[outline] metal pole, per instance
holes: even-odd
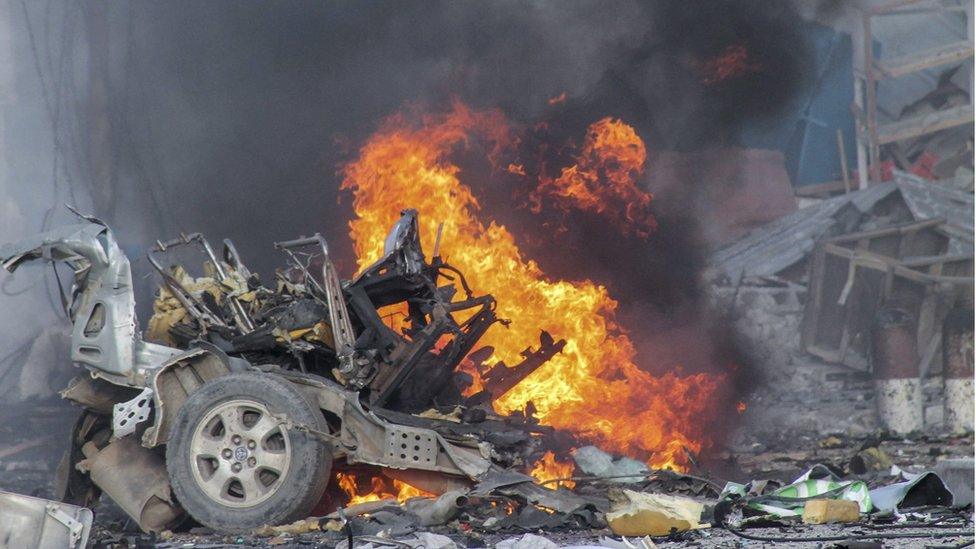
[[[878,143],[876,83],[874,69],[873,43],[871,29],[871,18],[870,14],[864,14],[862,21],[864,32],[865,73],[866,101],[865,115],[867,128],[868,145],[869,179],[873,182],[880,182],[880,147]]]
[[[844,183],[845,194],[850,193],[851,189],[846,156],[846,149],[844,143],[843,131],[839,128],[836,131],[837,144],[840,161],[842,174],[842,178]]]

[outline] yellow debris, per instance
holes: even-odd
[[[838,499],[820,499],[806,502],[802,517],[803,522],[807,524],[816,524],[839,523],[857,522],[860,517],[859,507],[857,502],[848,500]]]
[[[288,336],[287,341],[292,341],[301,338],[312,331],[312,328],[304,328],[300,329],[288,331]]]
[[[844,445],[843,441],[839,438],[835,436],[830,436],[818,442],[819,447],[826,449],[838,448]]]
[[[893,463],[889,456],[881,449],[877,447],[870,447],[859,452],[851,459],[851,470],[857,473],[861,473],[873,471],[887,471],[891,469]]]
[[[250,303],[256,300],[257,292],[252,290],[253,291],[248,291],[241,294],[237,296],[238,300],[246,303]]]
[[[317,519],[313,518],[303,520],[299,520],[289,524],[276,526],[266,525],[260,527],[254,530],[253,534],[257,536],[265,537],[287,535],[294,535],[306,533],[313,531],[319,531],[319,523]]]
[[[154,305],[154,313],[150,319],[145,334],[145,340],[174,346],[175,344],[169,332],[170,328],[181,322],[187,315],[186,310],[181,307],[161,310]]]
[[[145,335],[147,340],[170,345],[176,345],[168,332],[172,327],[186,320],[188,314],[181,303],[166,286],[162,285],[159,289],[156,298],[153,303],[153,314],[149,321]],[[177,265],[170,268],[170,273],[183,288],[196,298],[201,299],[204,293],[210,294],[218,304],[222,303],[229,293],[246,292],[242,295],[250,295],[249,300],[254,300],[254,292],[247,292],[246,282],[236,272],[232,273],[228,279],[222,283],[215,278],[206,276],[198,278],[191,277],[182,266]]]
[[[324,531],[328,531],[337,532],[342,530],[344,525],[342,521],[333,519],[326,522],[322,528]]]
[[[321,342],[330,348],[335,349],[334,335],[331,327],[326,321],[320,321],[313,326],[310,334],[309,334],[304,338],[309,340]]]
[[[613,498],[611,502],[611,511],[605,516],[613,533],[623,536],[659,536],[668,535],[672,530],[681,531],[709,527],[699,522],[704,507],[703,504],[689,498],[659,494],[646,493],[623,490],[623,497]]]
[[[461,423],[461,409],[459,405],[453,410],[450,413],[444,414],[433,408],[424,411],[416,415],[419,417],[430,419],[436,419],[448,421],[456,423]]]
[[[276,336],[276,340],[281,343],[287,343],[299,339],[303,339],[309,341],[320,342],[333,349],[335,348],[334,337],[330,325],[324,321],[320,321],[311,327],[287,331],[276,329],[271,332]]]

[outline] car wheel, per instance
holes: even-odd
[[[327,428],[322,412],[288,381],[272,374],[234,373],[211,380],[190,395],[178,412],[166,449],[167,470],[177,499],[192,517],[201,523],[218,531],[239,532],[267,524],[281,524],[305,518],[318,501],[327,486],[333,454],[327,444],[302,431],[286,428],[281,417],[323,432]]]

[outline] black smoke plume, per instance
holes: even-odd
[[[281,263],[270,243],[318,231],[329,239],[345,276],[353,275],[354,259],[346,231],[351,209],[339,199],[337,168],[354,157],[357,148],[383,117],[411,102],[443,109],[453,96],[477,108],[498,108],[526,127],[545,127],[546,135],[535,138],[551,143],[580,141],[588,124],[610,115],[634,126],[651,149],[691,150],[739,143],[741,131],[775,118],[803,86],[809,47],[797,30],[799,18],[789,2],[714,0],[605,3],[601,1],[477,2],[196,2],[50,2],[43,6],[31,3],[11,12],[19,29],[14,37],[18,54],[47,83],[45,97],[53,122],[55,164],[63,165],[72,189],[91,197],[92,212],[111,223],[133,259],[137,278],[149,271],[140,257],[156,238],[168,238],[181,231],[201,231],[213,239],[232,237],[250,267],[266,274]],[[595,218],[580,214],[567,232],[548,242],[521,236],[536,234],[541,219],[522,207],[528,178],[516,181],[481,167],[491,185],[478,188],[488,215],[509,226],[522,241],[526,255],[539,261],[552,277],[603,280],[621,303],[620,318],[658,369],[727,370],[728,364],[749,362],[722,321],[706,310],[698,279],[707,253],[692,203],[700,191],[695,172],[688,173],[678,188],[656,189],[655,212],[660,228],[647,240],[621,236]],[[732,47],[748,52],[748,71],[716,81],[702,72]],[[153,283],[140,277],[140,315],[146,319]],[[566,93],[566,102],[552,107],[547,100]],[[554,151],[548,165],[558,166],[560,153]]]

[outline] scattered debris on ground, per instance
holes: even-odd
[[[370,501],[285,525],[260,527],[246,534],[223,535],[198,526],[183,532],[143,533],[123,512],[104,499],[95,508],[96,520],[90,535],[95,547],[209,547],[232,546],[259,547],[338,545],[346,542],[351,531],[355,547],[425,546],[464,547],[491,546],[507,540],[519,547],[534,547],[540,537],[560,546],[651,547],[717,546],[734,547],[755,537],[787,543],[803,538],[818,538],[810,546],[857,539],[882,541],[885,547],[918,547],[919,538],[890,536],[924,535],[925,544],[951,546],[972,540],[973,436],[904,438],[879,434],[859,440],[839,436],[780,442],[778,446],[743,448],[719,454],[717,462],[688,473],[666,471],[624,472],[629,478],[601,478],[578,471],[573,489],[560,488],[550,505],[566,505],[563,512],[533,502],[535,484],[516,474],[497,475],[482,487],[435,497]],[[753,508],[772,503],[755,498],[785,497],[784,490],[802,477],[802,483],[867,486],[872,511],[857,513],[857,521],[817,525],[803,519],[820,503],[795,505],[788,516],[764,516]],[[622,535],[608,524],[614,498],[626,492],[701,506],[698,521],[706,527],[672,534]],[[48,458],[52,446],[36,445],[0,459],[0,489],[50,496],[56,462]],[[48,415],[34,419],[37,429],[54,431],[72,410],[50,406]],[[857,457],[868,451],[886,456],[890,466],[858,473]],[[912,482],[922,496],[892,509],[889,502],[911,496],[903,488]],[[583,453],[589,460],[614,463],[619,458],[592,448]],[[0,429],[0,447],[10,447],[20,434]],[[744,486],[745,498],[720,498],[721,491]],[[735,471],[733,483],[710,471]],[[847,501],[819,494],[810,501]],[[946,502],[942,485],[952,492],[953,503]],[[723,501],[734,503],[732,512],[725,512]],[[896,493],[891,498],[882,490],[887,486]],[[738,527],[729,517],[739,517]],[[920,475],[929,470],[939,475]]]
[[[882,430],[857,435],[842,432],[777,447],[774,439],[715,452],[702,464],[690,456],[689,471],[657,470],[642,462],[585,445],[539,424],[530,411],[503,416],[490,403],[562,350],[565,343],[542,331],[539,349],[526,349],[522,364],[483,367],[483,391],[465,396],[470,377],[460,366],[462,357],[491,354],[472,350],[486,328],[497,321],[492,295],[476,296],[462,274],[435,255],[427,264],[417,236],[416,212],[407,210],[388,236],[385,255],[351,281],[340,283],[321,236],[277,244],[290,260],[270,289],[248,270],[228,240],[219,258],[199,233],[158,244],[149,259],[162,279],[145,341],[126,327],[134,325],[128,263],[104,225],[94,219],[0,250],[6,268],[40,257],[69,262],[78,277],[67,310],[75,321],[71,355],[97,375],[76,377],[61,396],[85,409],[69,434],[17,440],[13,431],[0,453],[7,475],[50,487],[50,495],[74,505],[70,520],[41,498],[31,520],[54,518],[76,545],[89,535],[97,547],[177,547],[315,545],[342,547],[548,547],[567,545],[643,547],[706,543],[943,539],[956,543],[972,539],[972,419],[953,409],[946,438],[918,438],[924,423],[918,371],[929,370],[940,347],[941,371],[972,380],[972,351],[953,354],[947,344],[964,345],[973,335],[953,323],[952,304],[972,292],[972,256],[946,256],[960,233],[943,219],[906,221],[909,183],[894,184],[857,207],[857,192],[826,211],[812,258],[798,255],[772,273],[752,273],[748,281],[789,290],[809,286],[798,349],[857,369],[869,360],[875,373]],[[896,297],[919,294],[920,301],[895,309],[863,297],[879,286],[859,273],[879,270],[890,279],[882,286]],[[180,264],[164,266],[160,257],[191,245],[204,252],[203,276],[193,276]],[[57,468],[25,457],[56,446],[67,437],[71,444]],[[389,328],[379,312],[400,306],[407,325],[400,331]],[[925,352],[913,351],[914,327],[925,318]],[[806,261],[810,279],[789,279],[795,261]],[[289,472],[289,463],[304,459],[313,465],[307,476]],[[541,464],[555,467],[542,482],[528,473]],[[875,327],[864,327],[851,318],[880,318]],[[871,209],[886,201],[884,224]],[[744,270],[736,283],[733,307],[745,280]],[[458,284],[437,287],[439,276]],[[87,507],[97,510],[94,528]],[[829,342],[821,333],[842,334]],[[942,258],[918,263],[917,256]]]

